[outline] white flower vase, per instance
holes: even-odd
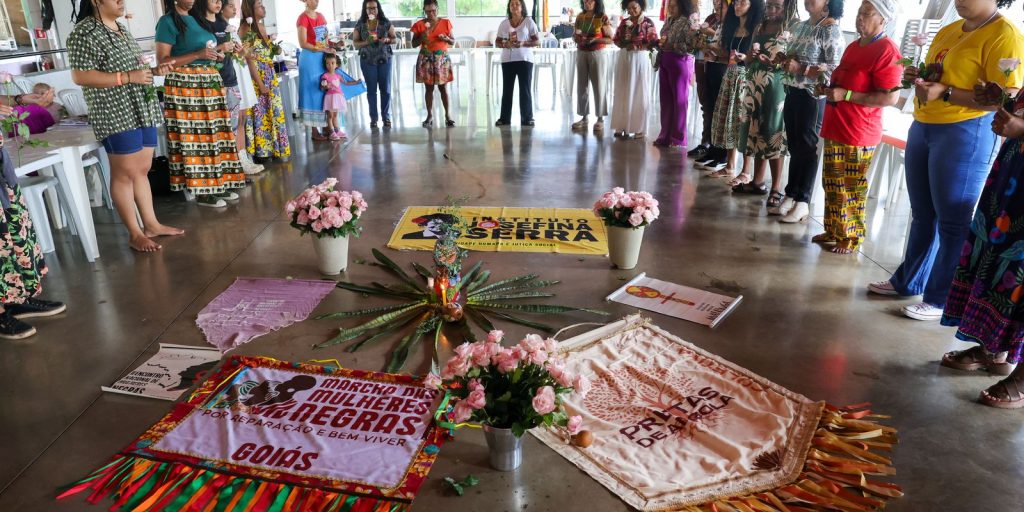
[[[634,228],[629,228],[614,226],[607,226],[608,238],[609,257],[613,265],[620,269],[627,270],[635,268],[637,264],[643,237],[645,226]]]
[[[318,262],[318,270],[324,275],[332,276],[337,275],[346,269],[348,260],[348,253],[349,241],[347,236],[333,237],[329,236],[321,237],[314,236],[312,239]]]

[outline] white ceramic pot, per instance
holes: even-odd
[[[607,226],[608,238],[609,256],[613,265],[624,270],[632,269],[636,267],[638,260],[645,227],[632,228],[628,228],[613,226]]]
[[[347,236],[337,237],[333,237],[327,236],[318,238],[314,236],[312,239],[318,262],[318,270],[324,275],[338,275],[347,268],[349,240]]]

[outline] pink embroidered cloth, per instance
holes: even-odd
[[[589,448],[572,447],[558,430],[538,428],[530,432],[628,503],[641,511],[676,510],[690,506],[771,489],[795,481],[800,474],[824,405],[810,400],[663,331],[644,318],[635,315],[560,343],[558,350],[566,355],[568,371],[588,376],[594,386],[582,400],[575,394],[564,403],[568,414],[583,416],[583,428],[594,432],[595,440]]]
[[[235,282],[219,295],[198,314],[196,322],[209,343],[226,352],[259,336],[305,319],[335,286],[334,281],[261,278],[237,278]]]

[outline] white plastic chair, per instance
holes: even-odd
[[[25,78],[21,76],[13,77],[13,83],[19,94],[31,94],[34,87],[34,85],[32,82]]]
[[[560,63],[562,55],[557,48],[553,49],[541,49],[534,52],[533,89],[533,95],[535,99],[538,98],[538,83],[541,69],[548,69],[551,75],[552,89],[552,108],[554,108],[558,87],[558,80],[559,76],[557,68]]]
[[[19,178],[18,183],[24,197],[29,214],[43,253],[52,253],[55,249],[51,227],[47,213],[43,194],[47,189],[54,188],[57,192],[61,204],[66,205],[70,204],[65,196],[57,178],[52,176],[28,176]]]
[[[458,83],[461,73],[460,68],[464,68],[469,69],[469,59],[473,58],[472,54],[468,52],[451,52],[450,57],[455,75],[456,84]],[[476,47],[476,38],[468,36],[461,36],[455,38],[454,48],[462,50],[469,50]],[[471,87],[473,77],[469,77]]]
[[[71,116],[88,116],[88,108],[83,94],[80,89],[63,89],[57,93],[57,97],[60,102],[65,108]]]

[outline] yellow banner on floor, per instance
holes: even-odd
[[[460,208],[464,223],[467,227],[457,243],[468,250],[504,252],[539,252],[600,255],[608,254],[605,224],[590,209],[566,208],[474,207],[465,206]],[[387,247],[403,250],[432,250],[440,234],[435,231],[447,220],[439,207],[417,207],[408,207],[393,233]]]

